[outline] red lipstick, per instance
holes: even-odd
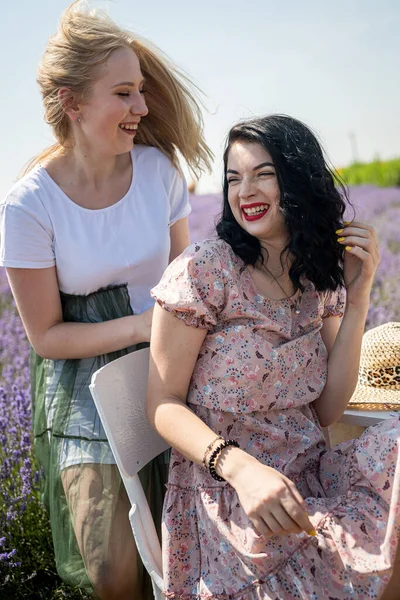
[[[265,203],[257,202],[258,203],[254,203],[243,205],[241,207],[242,212],[245,219],[245,220],[250,221],[255,221],[261,219],[268,212],[269,208],[267,204],[267,208],[260,212],[256,214],[249,215],[243,210],[261,206],[265,206]]]

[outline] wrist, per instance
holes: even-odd
[[[217,474],[222,477],[235,488],[235,483],[239,478],[242,471],[252,462],[257,460],[241,449],[233,446],[229,446],[224,448],[217,462],[216,469]]]
[[[351,308],[358,311],[368,311],[370,302],[371,287],[368,287],[362,291],[358,290],[352,290],[350,285],[346,292],[346,308]]]
[[[351,300],[347,299],[345,311],[344,316],[351,316],[352,319],[356,318],[357,319],[365,321],[367,317],[369,308],[369,298],[365,301],[357,301],[353,303]]]

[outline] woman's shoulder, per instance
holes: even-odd
[[[144,190],[148,189],[149,184],[154,190],[156,188],[164,190],[170,200],[181,200],[182,194],[188,204],[187,190],[182,173],[161,150],[153,146],[135,145],[131,153],[135,179],[141,181],[140,189]]]
[[[230,252],[225,242],[218,239],[206,239],[192,244],[168,266],[160,282],[151,292],[153,296],[161,306],[173,312],[187,324],[206,328],[215,327],[219,319],[219,315],[227,305],[231,286],[234,279],[230,271]]]
[[[137,144],[133,148],[131,152],[134,164],[138,164],[142,166],[149,165],[153,168],[156,164],[160,168],[166,171],[176,171],[176,167],[173,165],[168,156],[159,149],[153,146]]]
[[[45,183],[42,172],[43,168],[39,166],[30,171],[15,183],[0,203],[3,207],[11,207],[31,213],[36,213],[44,210],[43,201],[46,195],[44,192]]]
[[[211,274],[220,278],[232,284],[240,273],[240,269],[243,264],[240,258],[235,255],[231,247],[223,240],[216,238],[209,238],[199,241],[197,241],[188,246],[176,260],[180,265],[184,264],[190,271],[194,275],[201,277],[207,277]]]
[[[195,256],[200,259],[207,258],[214,260],[218,260],[226,264],[241,262],[240,258],[235,255],[230,245],[220,238],[214,237],[216,238],[208,238],[191,243],[184,252],[188,255]]]

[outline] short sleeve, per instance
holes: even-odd
[[[191,211],[191,207],[189,201],[189,197],[187,185],[184,177],[182,173],[176,169],[174,169],[174,175],[169,192],[170,210],[170,214],[169,225],[171,226],[179,220],[189,215]]]
[[[346,297],[345,288],[342,287],[335,291],[327,291],[324,295],[323,302],[324,302],[322,318],[330,317],[335,316],[343,317],[344,313]]]
[[[55,266],[55,261],[51,227],[46,217],[42,218],[40,214],[36,215],[24,208],[10,204],[5,203],[0,205],[0,265],[5,267],[24,268],[45,268]]]
[[[220,315],[226,304],[227,290],[226,286],[228,273],[224,267],[217,248],[210,240],[190,246],[168,266],[159,284],[151,290],[151,294],[160,306],[182,320],[188,325],[202,328],[211,329],[216,326]]]

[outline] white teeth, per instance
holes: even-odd
[[[249,208],[243,208],[244,213],[250,216],[253,215],[258,214],[268,209],[268,205],[258,205],[260,206]]]
[[[120,128],[124,129],[133,130],[137,130],[138,126],[137,124],[120,124]]]

